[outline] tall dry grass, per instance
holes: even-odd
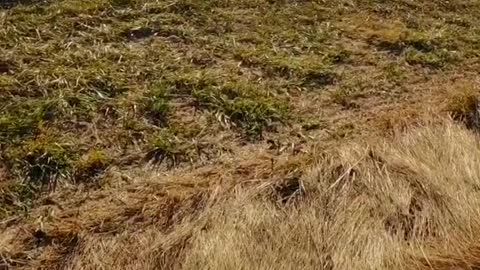
[[[260,196],[255,199],[240,196],[236,199],[212,210],[209,229],[196,236],[185,258],[184,269],[479,269],[480,259],[480,144],[477,136],[462,128],[451,124],[421,128],[393,141],[371,147],[359,146],[349,146],[339,150],[337,155],[324,158],[303,181],[304,195],[294,198],[288,205],[280,205]]]
[[[304,177],[287,181],[230,189],[214,189],[205,195],[171,211],[171,223],[167,226],[160,222],[162,215],[170,216],[161,208],[169,205],[157,203],[145,204],[134,217],[125,221],[125,228],[108,226],[103,234],[87,227],[76,235],[69,248],[59,252],[54,243],[44,248],[36,264],[23,265],[25,269],[196,269],[469,269],[480,269],[480,163],[480,145],[478,136],[463,127],[449,123],[418,128],[391,140],[371,146],[361,145],[346,145],[335,152],[319,156],[318,164]],[[17,239],[13,234],[2,233],[2,247],[13,250],[20,247],[9,246]],[[58,224],[45,229],[49,235],[62,229]],[[101,218],[107,227],[110,219]],[[155,220],[156,215],[159,222],[144,222],[150,219]],[[115,213],[122,216],[120,206]]]

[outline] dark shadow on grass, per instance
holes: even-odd
[[[14,7],[18,5],[39,5],[47,3],[47,1],[45,0],[0,0],[0,9],[9,9]]]

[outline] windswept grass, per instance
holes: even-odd
[[[479,225],[478,204],[478,183],[480,148],[477,136],[469,131],[450,124],[416,129],[394,141],[369,148],[354,146],[348,146],[337,154],[321,160],[307,177],[301,180],[302,192],[286,206],[281,206],[262,197],[242,196],[211,211],[209,230],[195,234],[191,249],[187,250],[183,269],[228,269],[232,268],[253,269],[414,269],[468,269],[479,264],[478,238],[474,232]]]
[[[477,228],[476,135],[452,124],[410,130],[415,126],[450,117],[472,130],[478,130],[480,4],[475,0],[426,1],[335,0],[331,1],[213,0],[99,0],[19,1],[0,2],[0,219],[0,268],[44,269],[277,269],[424,269],[474,269],[478,264],[474,232]],[[376,143],[405,132],[407,136],[365,149],[351,143]]]
[[[63,248],[55,247],[56,252],[67,251],[73,259],[66,261],[60,260],[65,267],[73,269],[93,269],[104,267],[147,269],[161,268],[182,269],[298,269],[347,269],[353,267],[357,269],[468,269],[479,264],[477,231],[479,225],[478,200],[480,146],[477,135],[461,126],[447,122],[414,129],[398,137],[370,146],[350,144],[321,157],[305,176],[293,176],[287,181],[269,181],[245,187],[238,186],[233,194],[225,190],[219,195],[220,186],[213,190],[204,190],[202,195],[185,186],[181,192],[177,183],[172,182],[141,184],[123,195],[124,203],[88,204],[88,209],[96,215],[82,214],[81,225],[87,230],[73,243],[70,236],[61,234],[61,228],[71,227],[61,220],[52,222],[46,229],[45,236],[35,236],[43,242],[48,237],[62,241]],[[94,224],[101,219],[108,223],[102,230],[108,230],[113,217],[128,223],[120,234],[100,234],[87,228],[101,228]],[[146,194],[160,194],[169,193],[163,200],[150,200]],[[44,259],[54,264],[59,260],[46,254]],[[101,254],[107,260],[93,260],[94,254]],[[120,213],[127,203],[130,213]],[[129,250],[120,257],[116,255],[121,249]],[[13,244],[22,245],[22,241],[9,241]],[[15,248],[8,253],[13,257]]]

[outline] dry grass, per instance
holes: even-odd
[[[397,140],[370,148],[350,146],[343,149],[334,157],[330,156],[320,162],[303,181],[305,194],[290,204],[282,206],[260,198],[242,197],[212,210],[209,229],[195,237],[191,250],[187,251],[184,268],[189,269],[447,269],[474,269],[480,266],[478,229],[480,225],[480,202],[479,198],[480,172],[480,144],[477,136],[458,126],[448,124],[414,130]]]
[[[69,0],[47,1],[13,0],[0,4],[0,269],[201,269],[296,269],[300,268],[357,269],[476,268],[477,248],[475,244],[477,196],[476,135],[443,119],[450,117],[471,129],[480,126],[478,109],[480,54],[480,4],[475,0],[429,1],[334,0],[330,1],[215,0]]]
[[[45,220],[44,236],[36,236],[28,240],[14,237],[6,230],[2,235],[4,257],[15,253],[12,243],[23,245],[30,243],[33,252],[42,252],[38,259],[24,265],[28,269],[42,266],[57,269],[353,269],[474,269],[480,265],[480,250],[477,232],[480,228],[480,145],[478,136],[465,128],[448,122],[418,128],[388,141],[371,146],[351,144],[319,158],[318,163],[303,177],[284,181],[266,182],[250,185],[235,185],[233,189],[221,184],[213,189],[205,189],[202,196],[199,192],[179,194],[179,190],[188,191],[177,184],[166,182],[137,186],[137,191],[114,196],[123,200],[123,204],[107,201],[118,200],[113,197],[106,200],[100,197],[83,206],[82,217]],[[171,201],[153,199],[161,194]],[[102,225],[96,224],[101,219]]]

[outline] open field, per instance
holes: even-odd
[[[0,269],[476,269],[480,267],[480,243],[477,231],[480,225],[480,147],[476,133],[480,125],[477,101],[480,84],[480,2],[473,0],[334,0],[330,1],[280,0],[70,0],[24,1],[12,0],[0,4]]]

